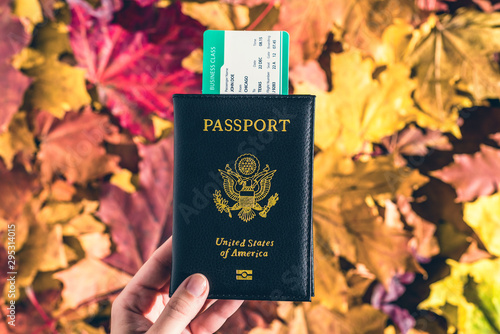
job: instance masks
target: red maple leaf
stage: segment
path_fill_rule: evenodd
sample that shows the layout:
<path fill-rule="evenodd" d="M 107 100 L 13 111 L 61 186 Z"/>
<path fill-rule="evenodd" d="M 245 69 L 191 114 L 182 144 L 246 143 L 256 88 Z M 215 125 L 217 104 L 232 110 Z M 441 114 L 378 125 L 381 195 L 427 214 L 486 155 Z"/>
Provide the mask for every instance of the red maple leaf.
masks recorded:
<path fill-rule="evenodd" d="M 2 107 L 0 114 L 0 133 L 4 132 L 7 128 L 13 115 L 17 112 L 18 108 L 22 101 L 24 92 L 29 84 L 29 79 L 20 72 L 13 68 L 10 63 L 11 57 L 17 53 L 30 42 L 30 36 L 26 31 L 19 19 L 12 15 L 8 0 L 0 0 L 0 87 L 2 87 L 2 93 L 0 97 L 0 104 Z"/>
<path fill-rule="evenodd" d="M 152 123 L 148 115 L 156 114 L 161 117 L 171 119 L 173 115 L 172 95 L 176 93 L 191 93 L 201 91 L 201 77 L 181 67 L 181 61 L 193 50 L 202 45 L 202 35 L 204 28 L 196 21 L 181 13 L 180 4 L 176 2 L 166 8 L 159 8 L 152 5 L 143 8 L 133 2 L 127 2 L 123 9 L 116 12 L 118 5 L 110 0 L 103 0 L 101 6 L 95 10 L 84 0 L 69 0 L 72 17 L 70 28 L 70 39 L 77 62 L 87 70 L 87 79 L 96 86 L 99 98 L 119 120 L 121 125 L 135 135 L 141 135 L 150 140 L 154 140 L 154 133 Z"/>
<path fill-rule="evenodd" d="M 62 120 L 56 118 L 48 112 L 39 112 L 35 120 L 35 131 L 40 141 L 40 150 L 37 157 L 40 168 L 40 176 L 43 182 L 50 182 L 54 175 L 63 175 L 71 183 L 84 184 L 89 181 L 103 176 L 117 170 L 119 157 L 107 154 L 106 150 L 103 145 L 104 142 L 112 142 L 116 140 L 117 127 L 109 123 L 108 116 L 96 114 L 87 108 L 79 112 L 67 112 Z"/>
<path fill-rule="evenodd" d="M 171 235 L 172 229 L 173 160 L 173 138 L 167 138 L 153 145 L 139 145 L 139 154 L 142 159 L 139 165 L 139 191 L 129 194 L 117 187 L 110 184 L 105 185 L 101 194 L 98 217 L 110 227 L 112 239 L 116 246 L 116 251 L 104 260 L 109 264 L 128 273 L 133 275 L 151 255 L 157 247 Z"/>

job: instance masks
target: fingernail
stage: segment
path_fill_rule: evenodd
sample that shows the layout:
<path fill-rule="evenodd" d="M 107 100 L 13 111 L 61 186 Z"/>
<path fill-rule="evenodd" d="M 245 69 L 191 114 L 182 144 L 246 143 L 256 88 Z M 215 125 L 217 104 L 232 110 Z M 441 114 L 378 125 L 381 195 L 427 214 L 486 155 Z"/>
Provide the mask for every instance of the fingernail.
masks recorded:
<path fill-rule="evenodd" d="M 199 274 L 195 274 L 190 277 L 186 286 L 186 290 L 194 296 L 197 297 L 201 296 L 205 291 L 207 286 L 207 280 L 203 275 Z"/>

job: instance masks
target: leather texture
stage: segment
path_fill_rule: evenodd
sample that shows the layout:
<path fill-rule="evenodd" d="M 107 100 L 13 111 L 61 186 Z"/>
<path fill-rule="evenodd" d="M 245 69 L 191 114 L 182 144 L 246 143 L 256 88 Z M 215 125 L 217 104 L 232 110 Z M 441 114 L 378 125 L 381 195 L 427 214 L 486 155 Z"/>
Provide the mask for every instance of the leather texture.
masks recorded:
<path fill-rule="evenodd" d="M 314 294 L 313 271 L 312 190 L 313 156 L 314 96 L 304 95 L 187 95 L 174 95 L 174 124 L 175 140 L 173 258 L 170 294 L 192 273 L 202 273 L 208 278 L 210 286 L 209 299 L 235 299 L 309 301 Z"/>

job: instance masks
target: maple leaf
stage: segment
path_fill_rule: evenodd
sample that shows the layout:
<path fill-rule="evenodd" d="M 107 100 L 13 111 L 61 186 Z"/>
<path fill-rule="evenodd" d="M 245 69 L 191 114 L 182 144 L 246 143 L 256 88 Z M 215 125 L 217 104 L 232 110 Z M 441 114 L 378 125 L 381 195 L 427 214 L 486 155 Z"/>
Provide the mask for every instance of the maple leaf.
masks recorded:
<path fill-rule="evenodd" d="M 59 309 L 69 309 L 76 308 L 84 302 L 101 295 L 115 291 L 124 287 L 131 278 L 131 276 L 106 264 L 98 259 L 91 257 L 86 257 L 67 269 L 54 274 L 54 277 L 61 281 L 64 286 L 62 293 L 63 302 Z M 96 279 L 96 273 L 100 273 L 98 279 Z"/>
<path fill-rule="evenodd" d="M 69 65 L 59 61 L 56 54 L 45 56 L 36 50 L 26 49 L 18 58 L 22 68 L 28 76 L 33 77 L 33 84 L 27 89 L 24 108 L 32 110 L 42 110 L 47 111 L 59 118 L 63 118 L 67 111 L 77 110 L 86 105 L 90 102 L 90 97 L 86 90 L 83 70 Z"/>
<path fill-rule="evenodd" d="M 316 94 L 315 133 L 315 144 L 323 150 L 334 143 L 348 156 L 358 154 L 368 142 L 380 142 L 384 136 L 390 135 L 403 128 L 409 122 L 416 119 L 418 111 L 414 108 L 411 93 L 415 86 L 415 82 L 409 79 L 410 69 L 400 64 L 390 66 L 380 74 L 378 80 L 372 79 L 376 64 L 370 59 L 363 59 L 361 51 L 352 50 L 339 54 L 332 54 L 333 92 L 327 92 L 319 91 L 306 83 L 295 86 L 295 93 L 299 94 L 310 93 Z"/>
<path fill-rule="evenodd" d="M 47 113 L 42 112 L 37 115 L 36 122 L 37 135 L 41 141 L 40 148 L 37 158 L 40 167 L 41 179 L 45 182 L 49 182 L 56 175 L 63 175 L 68 182 L 84 184 L 90 180 L 101 177 L 116 170 L 118 166 L 119 157 L 108 155 L 102 144 L 104 140 L 112 141 L 117 129 L 110 124 L 107 116 L 94 113 L 88 108 L 79 113 L 69 112 L 60 120 Z"/>
<path fill-rule="evenodd" d="M 487 249 L 492 255 L 500 256 L 500 193 L 497 193 L 490 196 L 483 196 L 471 203 L 464 203 L 464 219 L 468 225 L 472 227 L 479 236 Z"/>
<path fill-rule="evenodd" d="M 180 12 L 180 4 L 176 2 L 166 8 L 158 8 L 154 6 L 143 7 L 130 3 L 115 16 L 116 23 L 111 22 L 115 12 L 111 0 L 104 0 L 99 8 L 95 9 L 83 0 L 71 0 L 69 3 L 72 16 L 70 28 L 70 38 L 76 60 L 86 70 L 87 80 L 95 85 L 100 99 L 120 121 L 120 125 L 135 135 L 140 135 L 154 141 L 154 133 L 152 123 L 147 115 L 156 114 L 164 118 L 172 119 L 173 108 L 171 96 L 175 93 L 186 93 L 199 91 L 201 84 L 200 76 L 182 68 L 181 61 L 202 43 L 203 26 Z"/>
<path fill-rule="evenodd" d="M 22 74 L 11 65 L 11 58 L 30 42 L 30 36 L 25 30 L 25 28 L 18 18 L 12 15 L 8 0 L 0 0 L 0 30 L 2 34 L 2 38 L 0 38 L 0 73 L 3 73 L 0 77 L 0 87 L 2 87 L 2 94 L 0 98 L 1 111 L 0 114 L 0 133 L 4 132 L 8 126 L 12 117 L 16 112 L 23 99 L 23 94 L 29 84 L 29 79 Z"/>
<path fill-rule="evenodd" d="M 499 189 L 500 185 L 500 173 L 498 169 L 500 162 L 500 150 L 486 145 L 480 145 L 480 151 L 472 155 L 464 154 L 457 154 L 453 156 L 454 162 L 440 170 L 432 172 L 431 175 L 440 179 L 445 182 L 450 184 L 455 188 L 457 195 L 456 200 L 460 202 L 470 201 L 479 196 L 488 195 Z"/>
<path fill-rule="evenodd" d="M 458 118 L 457 107 L 469 107 L 490 97 L 494 98 L 500 96 L 500 76 L 497 66 L 490 59 L 494 52 L 500 51 L 500 13 L 483 13 L 471 10 L 461 9 L 454 15 L 446 14 L 438 17 L 432 16 L 415 32 L 406 52 L 405 61 L 413 67 L 418 84 L 414 96 L 416 101 L 429 118 L 429 124 L 420 124 L 436 129 L 439 124 L 442 131 L 451 131 L 458 137 L 460 133 L 456 125 L 452 125 Z"/>
<path fill-rule="evenodd" d="M 321 235 L 335 255 L 342 256 L 353 264 L 360 263 L 364 264 L 384 285 L 388 286 L 395 274 L 410 271 L 422 271 L 414 258 L 409 246 L 410 234 L 404 230 L 404 226 L 401 221 L 393 220 L 386 214 L 386 221 L 380 216 L 373 199 L 384 200 L 395 197 L 399 194 L 409 197 L 414 189 L 426 182 L 426 178 L 407 170 L 394 167 L 392 159 L 388 157 L 380 157 L 364 162 L 357 161 L 349 168 L 342 164 L 324 172 L 320 166 L 331 166 L 330 160 L 335 160 L 340 158 L 329 151 L 323 151 L 317 155 L 315 159 L 313 217 L 317 235 Z"/>
<path fill-rule="evenodd" d="M 33 78 L 33 82 L 26 93 L 23 109 L 28 110 L 42 110 L 47 111 L 59 118 L 63 117 L 66 111 L 77 110 L 91 102 L 86 88 L 85 73 L 82 69 L 74 67 L 63 61 L 71 53 L 66 24 L 59 22 L 48 22 L 43 25 L 39 25 L 35 31 L 31 47 L 24 49 L 14 58 L 14 63 L 28 75 Z"/>
<path fill-rule="evenodd" d="M 171 226 L 173 179 L 173 138 L 169 137 L 160 141 L 156 144 L 147 146 L 142 144 L 138 145 L 140 156 L 142 160 L 139 164 L 139 189 L 133 193 L 128 193 L 117 187 L 110 184 L 104 185 L 101 193 L 99 210 L 96 215 L 110 227 L 112 240 L 116 246 L 116 251 L 104 260 L 108 263 L 130 274 L 134 274 L 153 252 L 171 233 Z"/>
<path fill-rule="evenodd" d="M 419 305 L 419 308 L 434 310 L 444 315 L 451 324 L 457 328 L 459 333 L 477 334 L 488 333 L 500 333 L 500 320 L 497 315 L 500 314 L 500 307 L 495 299 L 499 294 L 500 280 L 500 259 L 491 260 L 487 259 L 471 263 L 458 263 L 452 260 L 447 261 L 451 268 L 451 272 L 449 276 L 431 285 L 431 292 L 428 298 Z"/>

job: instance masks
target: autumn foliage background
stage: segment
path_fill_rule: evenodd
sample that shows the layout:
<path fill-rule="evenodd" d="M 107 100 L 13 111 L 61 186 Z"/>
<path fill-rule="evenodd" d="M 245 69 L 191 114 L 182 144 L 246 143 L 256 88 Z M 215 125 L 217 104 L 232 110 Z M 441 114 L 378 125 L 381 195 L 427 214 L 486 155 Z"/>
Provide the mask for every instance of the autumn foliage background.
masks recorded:
<path fill-rule="evenodd" d="M 498 1 L 374 0 L 238 0 L 190 2 L 142 0 L 0 0 L 0 229 L 3 245 L 0 249 L 2 302 L 7 303 L 7 225 L 15 224 L 17 254 L 17 311 L 15 328 L 7 325 L 3 306 L 1 333 L 105 333 L 109 328 L 110 306 L 116 295 L 153 251 L 171 234 L 173 161 L 171 96 L 175 93 L 201 93 L 202 35 L 205 29 L 287 30 L 291 35 L 290 86 L 294 94 L 316 94 L 314 205 L 316 298 L 310 303 L 247 302 L 224 326 L 220 333 L 500 333 L 500 181 L 500 14 Z"/>

